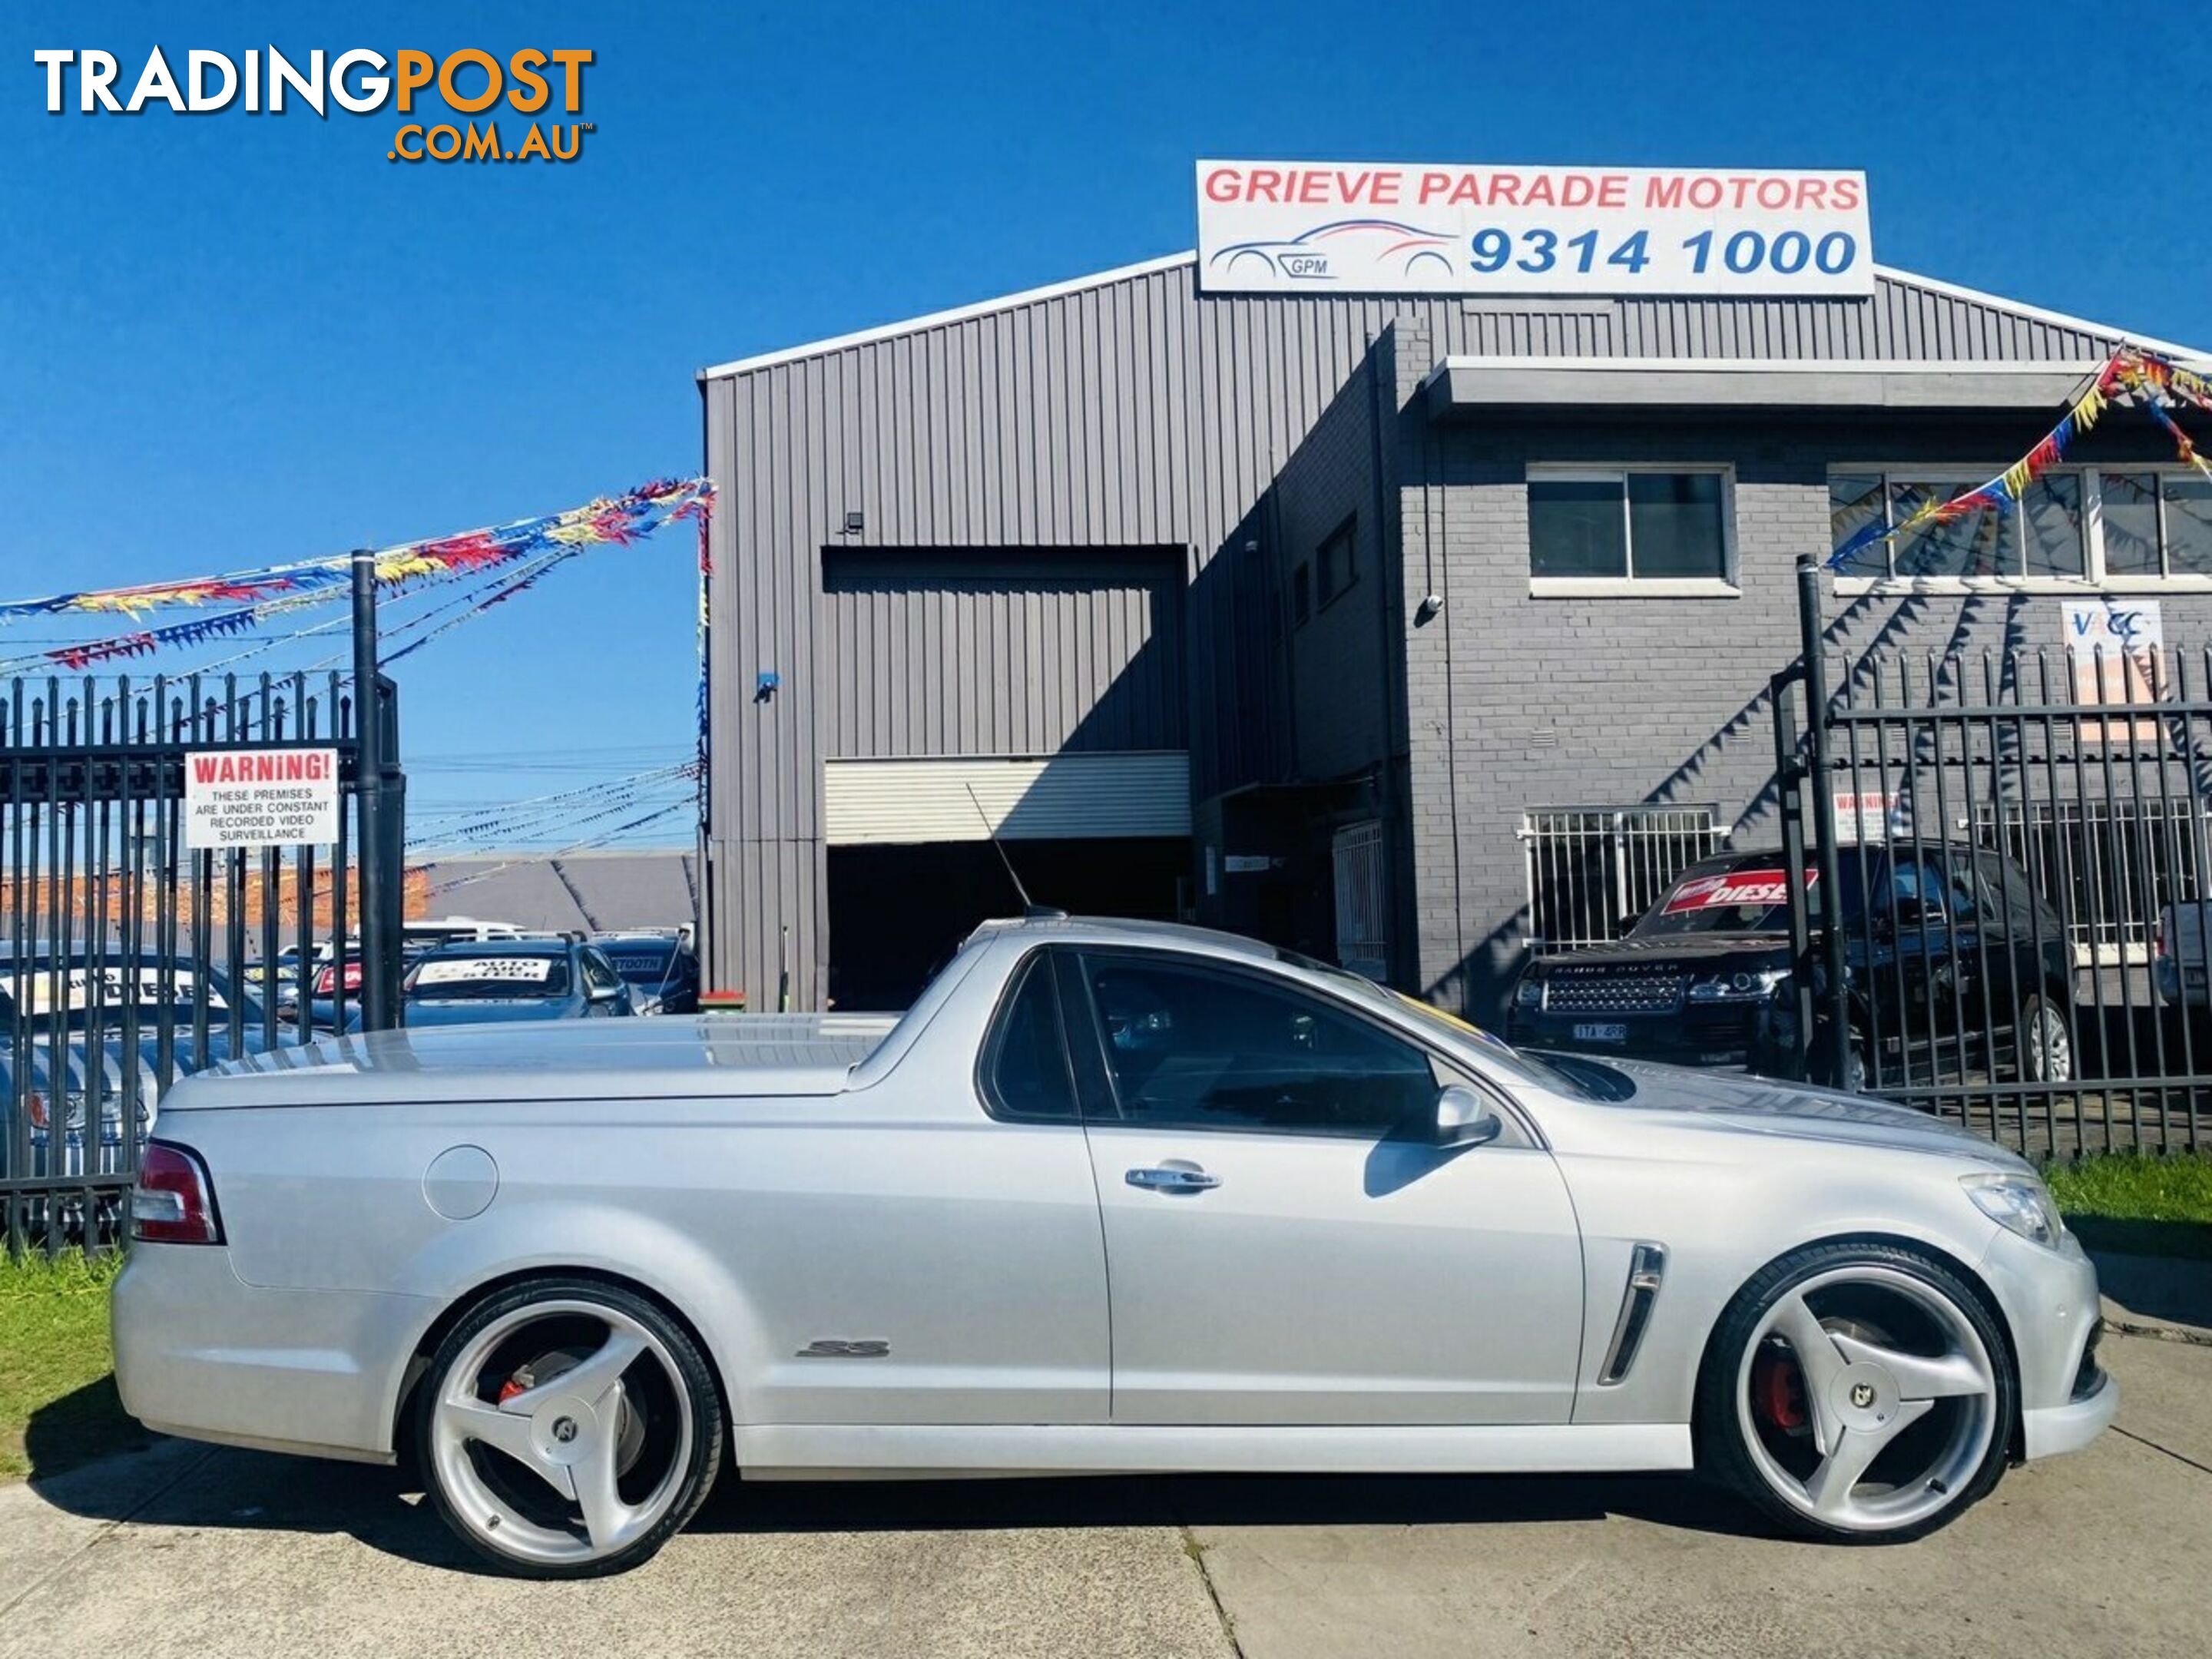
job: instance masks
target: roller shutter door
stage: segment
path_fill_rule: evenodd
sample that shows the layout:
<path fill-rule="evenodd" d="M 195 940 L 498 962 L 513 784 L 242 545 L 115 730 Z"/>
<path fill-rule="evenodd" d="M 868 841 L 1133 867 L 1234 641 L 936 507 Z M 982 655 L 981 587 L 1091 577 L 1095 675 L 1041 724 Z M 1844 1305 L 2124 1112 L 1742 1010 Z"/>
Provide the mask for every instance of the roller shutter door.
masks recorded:
<path fill-rule="evenodd" d="M 826 836 L 831 845 L 920 843 L 985 840 L 992 831 L 1006 840 L 1187 836 L 1190 832 L 1189 768 L 1187 750 L 1070 752 L 1049 757 L 837 759 L 825 762 L 824 796 Z"/>

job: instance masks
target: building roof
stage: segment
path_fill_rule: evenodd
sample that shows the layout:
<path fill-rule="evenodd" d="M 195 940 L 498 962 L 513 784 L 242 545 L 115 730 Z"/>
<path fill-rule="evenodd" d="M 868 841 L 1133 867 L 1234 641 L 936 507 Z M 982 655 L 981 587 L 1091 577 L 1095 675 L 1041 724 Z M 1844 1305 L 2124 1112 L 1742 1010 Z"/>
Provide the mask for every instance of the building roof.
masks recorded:
<path fill-rule="evenodd" d="M 2092 369 L 2123 342 L 2195 362 L 2212 361 L 2203 349 L 1878 264 L 1873 300 L 1755 296 L 1641 296 L 1530 300 L 1517 296 L 1413 294 L 1381 296 L 1346 294 L 1220 296 L 1241 301 L 1295 305 L 1380 300 L 1408 310 L 1438 302 L 1500 317 L 1613 319 L 1623 325 L 1613 331 L 1570 331 L 1634 336 L 1633 349 L 1565 352 L 1576 356 L 1737 358 L 1754 355 L 1711 348 L 1740 337 L 1740 331 L 1716 325 L 1720 313 L 1825 314 L 1812 308 L 1871 307 L 1875 351 L 1832 349 L 1851 334 L 1816 328 L 1790 331 L 1792 343 L 1811 348 L 1771 354 L 1808 362 L 2036 362 L 2058 368 Z M 1174 271 L 1188 271 L 1194 285 L 1197 253 L 1188 251 L 704 368 L 696 375 L 701 381 L 726 379 L 902 337 L 926 333 Z M 1674 349 L 1653 349 L 1668 334 L 1677 337 Z M 1510 351 L 1498 356 L 1546 356 Z"/>
<path fill-rule="evenodd" d="M 461 908 L 472 915 L 535 931 L 608 930 L 696 925 L 697 915 L 696 858 L 688 850 L 605 851 L 556 855 L 541 852 L 484 853 L 431 857 L 422 862 L 428 915 Z"/>

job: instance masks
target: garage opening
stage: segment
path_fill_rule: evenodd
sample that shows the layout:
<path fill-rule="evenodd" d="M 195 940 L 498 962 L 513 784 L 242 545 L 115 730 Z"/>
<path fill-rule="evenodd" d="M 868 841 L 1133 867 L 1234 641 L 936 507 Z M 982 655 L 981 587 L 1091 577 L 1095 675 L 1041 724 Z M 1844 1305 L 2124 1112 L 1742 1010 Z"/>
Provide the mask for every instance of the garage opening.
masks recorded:
<path fill-rule="evenodd" d="M 908 1006 L 935 971 L 981 921 L 1019 914 L 1019 903 L 997 852 L 987 840 L 927 844 L 832 846 L 828 851 L 828 900 L 830 943 L 830 994 L 836 1008 L 854 1011 L 901 1010 Z M 1189 841 L 1181 836 L 1012 841 L 1006 843 L 1007 854 L 1035 902 L 1080 914 L 1174 921 L 1189 872 Z"/>

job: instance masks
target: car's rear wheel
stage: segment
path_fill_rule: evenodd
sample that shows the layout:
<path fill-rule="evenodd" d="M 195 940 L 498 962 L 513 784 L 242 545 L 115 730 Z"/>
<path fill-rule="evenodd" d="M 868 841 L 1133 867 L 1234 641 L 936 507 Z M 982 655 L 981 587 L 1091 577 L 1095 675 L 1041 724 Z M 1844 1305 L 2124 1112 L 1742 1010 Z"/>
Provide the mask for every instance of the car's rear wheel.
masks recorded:
<path fill-rule="evenodd" d="M 713 1375 L 690 1334 L 654 1303 L 624 1288 L 586 1279 L 545 1279 L 494 1293 L 464 1316 L 440 1345 L 416 1400 L 415 1449 L 432 1504 L 462 1539 L 490 1560 L 517 1575 L 551 1578 L 587 1577 L 623 1571 L 651 1558 L 703 1503 L 723 1457 L 724 1413 Z"/>
<path fill-rule="evenodd" d="M 2016 1389 L 2004 1338 L 1980 1296 L 1940 1261 L 1911 1249 L 1883 1244 L 1835 1243 L 1807 1247 L 1764 1268 L 1729 1304 L 1712 1337 L 1700 1377 L 1698 1421 L 1699 1463 L 1793 1533 L 1839 1541 L 1900 1542 L 1940 1528 L 1990 1490 L 2003 1472 Z"/>
<path fill-rule="evenodd" d="M 2071 1082 L 2075 1071 L 2070 1035 L 2063 1011 L 2046 996 L 2032 993 L 2021 1004 L 2015 1028 L 2019 1071 L 2021 1080 L 2052 1084 Z"/>

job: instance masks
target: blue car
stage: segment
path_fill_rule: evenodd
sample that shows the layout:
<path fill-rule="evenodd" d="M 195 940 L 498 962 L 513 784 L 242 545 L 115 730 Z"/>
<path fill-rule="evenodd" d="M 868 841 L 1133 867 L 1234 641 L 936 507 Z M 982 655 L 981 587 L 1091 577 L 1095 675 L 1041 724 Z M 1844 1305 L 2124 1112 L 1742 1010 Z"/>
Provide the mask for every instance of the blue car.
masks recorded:
<path fill-rule="evenodd" d="M 631 1016 L 635 1011 L 631 989 L 597 945 L 568 937 L 453 944 L 428 951 L 412 963 L 403 981 L 402 1023 L 410 1029 L 454 1024 L 535 1021 Z M 362 1028 L 358 1009 L 350 1011 L 349 1030 Z"/>

